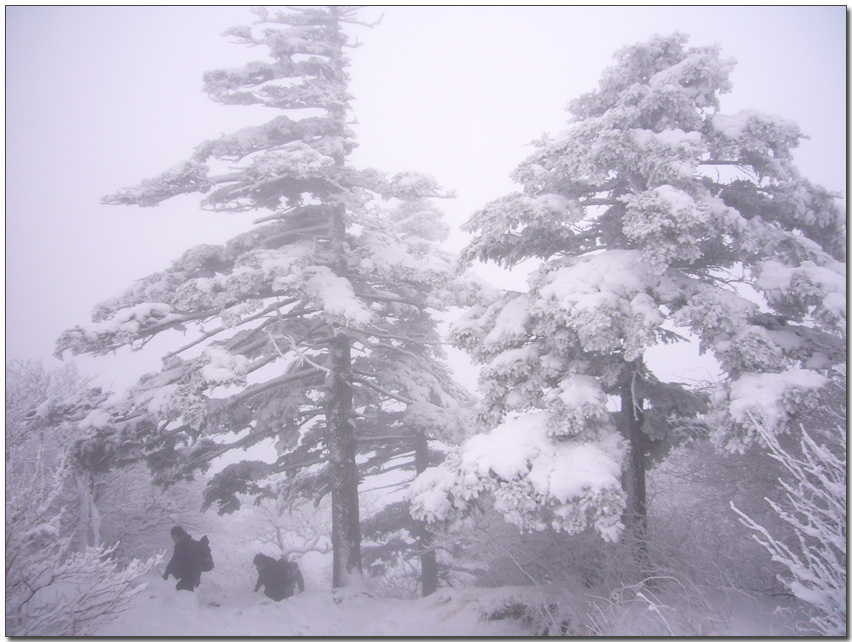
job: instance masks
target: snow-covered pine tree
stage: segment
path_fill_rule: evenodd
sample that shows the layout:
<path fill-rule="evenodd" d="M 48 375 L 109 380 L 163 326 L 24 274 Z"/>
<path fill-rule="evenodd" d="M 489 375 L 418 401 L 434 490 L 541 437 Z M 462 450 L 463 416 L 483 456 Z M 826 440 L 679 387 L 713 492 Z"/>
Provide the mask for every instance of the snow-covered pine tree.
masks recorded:
<path fill-rule="evenodd" d="M 735 62 L 721 57 L 718 47 L 687 47 L 687 37 L 677 34 L 622 49 L 596 89 L 571 102 L 569 127 L 554 137 L 544 137 L 512 176 L 524 189 L 489 203 L 466 224 L 473 236 L 465 256 L 512 267 L 531 259 L 541 263 L 528 279 L 528 292 L 505 292 L 488 304 L 475 307 L 455 326 L 455 339 L 482 365 L 483 425 L 493 431 L 475 437 L 443 465 L 421 477 L 415 489 L 415 514 L 431 520 L 464 512 L 484 490 L 495 493 L 497 508 L 520 525 L 578 530 L 591 522 L 605 535 L 617 536 L 625 500 L 618 483 L 625 467 L 626 521 L 642 538 L 645 518 L 644 469 L 649 443 L 669 421 L 649 421 L 651 413 L 683 418 L 700 410 L 680 388 L 656 381 L 642 357 L 653 345 L 676 339 L 676 325 L 689 330 L 718 358 L 726 376 L 715 395 L 714 440 L 729 449 L 742 449 L 755 439 L 748 413 L 756 413 L 778 431 L 807 406 L 812 392 L 825 381 L 825 370 L 845 359 L 845 217 L 835 195 L 801 177 L 792 163 L 792 151 L 802 136 L 796 124 L 749 109 L 729 116 L 720 112 L 719 95 L 730 90 L 729 75 Z M 614 412 L 611 399 L 620 397 L 620 410 Z"/>
<path fill-rule="evenodd" d="M 204 505 L 217 504 L 221 513 L 239 509 L 241 495 L 274 496 L 279 490 L 332 498 L 333 585 L 340 588 L 361 572 L 356 428 L 372 425 L 370 411 L 394 403 L 408 426 L 441 425 L 445 431 L 458 426 L 456 391 L 437 364 L 443 356 L 428 309 L 440 309 L 466 288 L 447 286 L 456 276 L 453 260 L 437 246 L 448 231 L 428 198 L 447 196 L 430 177 L 406 172 L 389 177 L 375 170 L 355 170 L 347 159 L 356 142 L 347 122 L 349 106 L 345 26 L 358 23 L 357 9 L 344 7 L 257 10 L 256 25 L 226 31 L 241 44 L 266 46 L 272 59 L 205 74 L 205 89 L 214 100 L 230 105 L 261 105 L 289 113 L 201 144 L 190 159 L 154 178 L 104 199 L 108 203 L 150 206 L 185 193 L 203 193 L 202 207 L 236 213 L 267 210 L 249 231 L 220 246 L 202 245 L 189 250 L 168 269 L 139 280 L 120 297 L 96 307 L 92 324 L 67 331 L 58 339 L 57 352 L 105 354 L 125 345 L 137 350 L 161 332 L 194 328 L 193 340 L 164 356 L 162 371 L 145 376 L 93 431 L 92 439 L 107 449 L 135 443 L 158 479 L 167 482 L 189 477 L 223 455 L 264 444 L 264 459 L 246 456 L 215 474 L 205 490 Z"/>

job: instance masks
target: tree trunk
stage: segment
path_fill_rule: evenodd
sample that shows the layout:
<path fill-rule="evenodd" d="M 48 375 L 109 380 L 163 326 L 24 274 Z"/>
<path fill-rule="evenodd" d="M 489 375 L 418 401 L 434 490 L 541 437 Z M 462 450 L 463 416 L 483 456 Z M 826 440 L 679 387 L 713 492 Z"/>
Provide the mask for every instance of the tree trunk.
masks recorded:
<path fill-rule="evenodd" d="M 330 373 L 327 384 L 329 388 L 326 414 L 329 432 L 328 447 L 332 481 L 332 534 L 333 558 L 333 589 L 347 585 L 352 574 L 361 575 L 359 499 L 358 494 L 358 474 L 356 462 L 356 444 L 352 417 L 351 356 L 350 339 L 343 330 L 336 328 L 330 342 Z M 337 256 L 337 274 L 346 274 L 345 242 L 346 222 L 346 212 L 344 203 L 337 203 L 332 214 L 332 247 Z"/>
<path fill-rule="evenodd" d="M 426 522 L 416 520 L 413 533 L 418 539 L 418 547 L 420 551 L 421 571 L 421 582 L 422 596 L 426 596 L 435 592 L 438 587 L 438 567 L 436 553 L 434 547 L 434 537 L 427 527 Z M 418 475 L 428 468 L 428 445 L 425 435 L 417 434 L 415 438 L 415 468 Z"/>
<path fill-rule="evenodd" d="M 352 573 L 361 573 L 360 541 L 361 543 L 358 497 L 358 473 L 355 458 L 356 447 L 353 422 L 351 416 L 352 404 L 350 340 L 342 331 L 332 338 L 330 347 L 331 367 L 328 404 L 327 408 L 329 464 L 331 468 L 332 491 L 333 588 L 346 586 Z"/>
<path fill-rule="evenodd" d="M 624 517 L 626 542 L 633 550 L 634 556 L 643 572 L 647 567 L 647 514 L 645 448 L 642 430 L 643 414 L 643 401 L 636 392 L 636 378 L 640 376 L 641 362 L 638 362 L 621 385 L 621 430 L 629 443 L 630 449 L 623 476 L 623 487 L 628 497 Z"/>
<path fill-rule="evenodd" d="M 96 547 L 100 545 L 101 520 L 94 492 L 94 480 L 87 474 L 76 474 L 75 481 L 78 492 L 78 504 L 79 508 L 77 529 L 79 534 L 77 548 L 80 552 L 85 551 L 87 547 Z"/>

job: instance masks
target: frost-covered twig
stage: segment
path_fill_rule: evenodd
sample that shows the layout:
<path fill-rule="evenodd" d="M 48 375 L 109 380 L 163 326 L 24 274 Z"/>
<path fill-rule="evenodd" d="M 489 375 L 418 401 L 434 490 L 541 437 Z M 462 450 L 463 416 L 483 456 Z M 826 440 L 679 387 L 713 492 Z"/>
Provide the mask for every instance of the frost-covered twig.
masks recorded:
<path fill-rule="evenodd" d="M 670 634 L 675 637 L 675 633 L 660 609 L 658 604 L 649 598 L 641 591 L 637 591 L 636 596 L 647 604 L 649 611 L 658 615 L 666 627 Z"/>
<path fill-rule="evenodd" d="M 751 417 L 757 430 L 773 457 L 781 463 L 791 476 L 791 480 L 779 480 L 785 495 L 784 507 L 767 499 L 773 511 L 793 529 L 801 548 L 800 552 L 794 551 L 777 536 L 731 504 L 743 524 L 753 531 L 753 538 L 772 554 L 772 559 L 787 568 L 790 577 L 778 577 L 795 596 L 815 609 L 815 614 L 809 619 L 813 630 L 824 635 L 846 635 L 846 469 L 844 460 L 824 445 L 818 445 L 803 427 L 801 433 L 802 456 L 798 458 L 782 447 L 771 430 Z M 840 423 L 830 427 L 840 449 L 846 453 L 846 434 Z"/>
<path fill-rule="evenodd" d="M 712 617 L 715 609 L 707 599 L 704 588 L 683 575 L 658 574 L 633 584 L 621 587 L 611 592 L 605 600 L 593 599 L 592 606 L 595 612 L 588 614 L 589 627 L 595 635 L 606 636 L 636 635 L 657 637 L 663 635 L 681 636 L 686 635 L 700 636 L 708 635 L 708 624 L 724 625 L 725 620 Z M 654 617 L 647 628 L 636 618 L 637 612 L 630 605 L 640 603 L 646 612 Z M 651 586 L 663 587 L 666 593 L 655 592 Z M 665 627 L 665 631 L 658 629 L 658 621 Z M 676 592 L 666 587 L 677 586 Z"/>

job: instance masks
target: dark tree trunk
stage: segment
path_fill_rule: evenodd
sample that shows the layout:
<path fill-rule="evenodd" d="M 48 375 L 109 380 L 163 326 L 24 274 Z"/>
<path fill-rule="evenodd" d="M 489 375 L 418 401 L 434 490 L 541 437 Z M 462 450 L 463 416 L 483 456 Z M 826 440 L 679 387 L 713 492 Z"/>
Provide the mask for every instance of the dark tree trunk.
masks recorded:
<path fill-rule="evenodd" d="M 356 443 L 352 418 L 351 355 L 350 339 L 344 331 L 336 329 L 329 346 L 330 362 L 326 416 L 328 427 L 328 451 L 332 482 L 332 512 L 333 588 L 345 587 L 352 572 L 361 573 L 359 500 L 358 493 L 358 472 L 356 462 Z M 338 274 L 346 274 L 346 262 L 343 246 L 345 239 L 345 205 L 341 203 L 335 206 L 332 216 L 332 246 L 338 257 Z"/>
<path fill-rule="evenodd" d="M 646 486 L 646 454 L 645 439 L 642 432 L 643 414 L 643 401 L 636 391 L 636 378 L 640 376 L 641 362 L 628 372 L 621 386 L 621 416 L 620 425 L 623 434 L 629 442 L 630 449 L 623 476 L 623 487 L 626 493 L 627 501 L 624 517 L 626 542 L 633 550 L 636 560 L 643 571 L 647 568 L 647 509 Z"/>
<path fill-rule="evenodd" d="M 352 404 L 350 342 L 345 334 L 341 333 L 332 338 L 330 347 L 331 363 L 327 417 L 329 431 L 328 444 L 332 483 L 332 535 L 333 559 L 333 587 L 338 588 L 347 585 L 348 577 L 356 570 L 360 574 L 361 569 L 360 546 L 361 542 L 358 497 L 358 474 L 355 458 L 356 447 L 353 422 L 351 418 Z"/>
<path fill-rule="evenodd" d="M 414 534 L 418 539 L 418 547 L 420 551 L 422 596 L 426 596 L 435 592 L 438 587 L 438 567 L 436 553 L 434 547 L 434 538 L 424 521 L 415 521 Z M 415 468 L 418 475 L 428 467 L 428 443 L 424 434 L 418 434 L 415 439 Z"/>

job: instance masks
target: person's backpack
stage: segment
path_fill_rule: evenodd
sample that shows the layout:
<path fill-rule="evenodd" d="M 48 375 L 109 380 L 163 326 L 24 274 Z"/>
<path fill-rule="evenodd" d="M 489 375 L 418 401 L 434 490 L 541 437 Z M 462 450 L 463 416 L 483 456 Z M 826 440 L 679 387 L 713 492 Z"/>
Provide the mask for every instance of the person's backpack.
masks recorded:
<path fill-rule="evenodd" d="M 289 562 L 290 568 L 290 572 L 293 582 L 298 586 L 300 594 L 305 590 L 304 584 L 304 580 L 298 565 L 296 562 Z"/>
<path fill-rule="evenodd" d="M 200 566 L 200 570 L 204 572 L 210 571 L 214 568 L 214 564 L 208 538 L 205 534 L 197 543 L 199 551 Z"/>
<path fill-rule="evenodd" d="M 296 562 L 289 562 L 285 557 L 278 560 L 278 564 L 282 574 L 285 590 L 285 596 L 288 597 L 294 595 L 296 586 L 298 586 L 300 593 L 304 591 L 304 580 L 298 565 Z"/>

